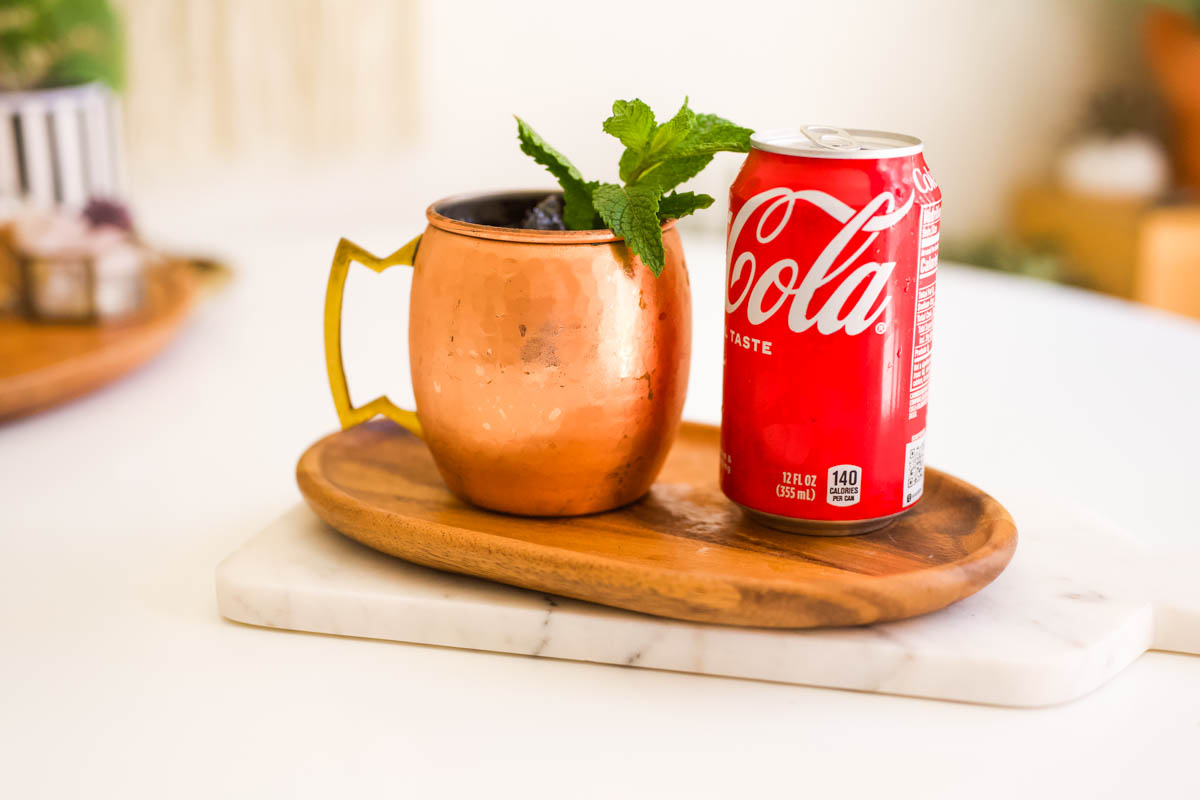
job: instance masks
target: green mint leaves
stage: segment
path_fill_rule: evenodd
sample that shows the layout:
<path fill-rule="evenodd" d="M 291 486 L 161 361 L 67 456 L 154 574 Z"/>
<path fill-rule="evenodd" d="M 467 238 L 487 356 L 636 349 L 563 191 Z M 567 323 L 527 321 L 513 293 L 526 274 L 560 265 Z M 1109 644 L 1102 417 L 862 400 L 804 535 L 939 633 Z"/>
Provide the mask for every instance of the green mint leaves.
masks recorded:
<path fill-rule="evenodd" d="M 523 121 L 518 118 L 518 134 L 522 150 L 552 173 L 564 190 L 564 223 L 568 229 L 593 229 L 601 222 L 627 241 L 628 246 L 657 277 L 666 265 L 661 226 L 665 220 L 680 218 L 711 206 L 715 200 L 709 195 L 672 191 L 701 172 L 718 152 L 748 152 L 751 131 L 715 115 L 694 113 L 686 101 L 675 115 L 660 125 L 650 107 L 639 99 L 614 101 L 612 115 L 603 122 L 603 130 L 617 139 L 625 148 L 618 163 L 618 175 L 623 184 L 587 182 L 569 160 L 552 148 Z"/>
<path fill-rule="evenodd" d="M 605 120 L 602 127 L 605 132 L 615 137 L 628 148 L 634 150 L 641 150 L 647 147 L 651 136 L 656 129 L 655 117 L 652 110 L 643 102 L 636 99 L 632 101 L 615 101 L 613 105 L 613 116 Z"/>
<path fill-rule="evenodd" d="M 607 227 L 625 239 L 628 246 L 657 277 L 665 267 L 665 254 L 659 217 L 660 197 L 656 191 L 643 187 L 631 187 L 605 183 L 598 186 L 592 194 L 593 204 Z"/>
<path fill-rule="evenodd" d="M 661 218 L 665 219 L 685 217 L 699 210 L 705 209 L 713 204 L 714 198 L 705 194 L 697 194 L 692 192 L 674 193 L 674 192 L 660 199 L 658 212 Z"/>

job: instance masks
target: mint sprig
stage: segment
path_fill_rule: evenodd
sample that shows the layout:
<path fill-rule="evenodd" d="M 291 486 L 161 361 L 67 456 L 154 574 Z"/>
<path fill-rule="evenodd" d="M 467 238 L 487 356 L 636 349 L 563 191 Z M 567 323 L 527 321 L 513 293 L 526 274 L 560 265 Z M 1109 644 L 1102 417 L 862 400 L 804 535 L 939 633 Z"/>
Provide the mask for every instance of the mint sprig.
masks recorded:
<path fill-rule="evenodd" d="M 716 115 L 693 113 L 686 99 L 676 115 L 659 125 L 651 108 L 639 99 L 614 101 L 612 115 L 603 122 L 603 130 L 618 139 L 625 148 L 617 164 L 621 184 L 586 181 L 575 166 L 518 117 L 518 134 L 522 151 L 549 170 L 564 190 L 564 223 L 569 230 L 595 229 L 601 222 L 622 238 L 654 275 L 658 276 L 666 265 L 661 226 L 666 220 L 680 218 L 711 206 L 714 200 L 710 195 L 672 191 L 701 172 L 718 152 L 748 152 L 750 131 Z"/>

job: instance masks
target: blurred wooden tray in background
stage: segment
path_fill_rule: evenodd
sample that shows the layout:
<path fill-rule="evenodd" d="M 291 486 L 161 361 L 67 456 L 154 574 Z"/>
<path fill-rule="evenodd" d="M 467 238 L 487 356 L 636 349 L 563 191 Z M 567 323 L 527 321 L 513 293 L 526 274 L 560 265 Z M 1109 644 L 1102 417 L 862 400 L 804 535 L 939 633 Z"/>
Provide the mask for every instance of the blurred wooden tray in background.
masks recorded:
<path fill-rule="evenodd" d="M 106 324 L 62 324 L 35 322 L 20 317 L 0 318 L 0 421 L 34 413 L 82 395 L 110 382 L 143 364 L 163 349 L 175 336 L 186 319 L 197 297 L 201 283 L 196 266 L 189 261 L 178 260 L 152 271 L 149 277 L 147 307 L 134 319 Z"/>

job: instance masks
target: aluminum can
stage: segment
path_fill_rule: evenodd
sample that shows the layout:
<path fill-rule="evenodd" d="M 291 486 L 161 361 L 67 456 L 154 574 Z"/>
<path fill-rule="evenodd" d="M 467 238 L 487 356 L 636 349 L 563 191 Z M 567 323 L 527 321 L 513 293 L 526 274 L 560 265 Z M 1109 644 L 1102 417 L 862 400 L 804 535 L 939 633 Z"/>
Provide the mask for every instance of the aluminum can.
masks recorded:
<path fill-rule="evenodd" d="M 942 195 L 924 160 L 922 141 L 912 136 L 874 131 L 808 126 L 754 134 L 751 150 L 731 188 L 727 248 L 723 394 L 720 475 L 722 491 L 754 520 L 775 528 L 806 534 L 845 535 L 880 529 L 920 501 L 924 482 L 924 448 Z"/>

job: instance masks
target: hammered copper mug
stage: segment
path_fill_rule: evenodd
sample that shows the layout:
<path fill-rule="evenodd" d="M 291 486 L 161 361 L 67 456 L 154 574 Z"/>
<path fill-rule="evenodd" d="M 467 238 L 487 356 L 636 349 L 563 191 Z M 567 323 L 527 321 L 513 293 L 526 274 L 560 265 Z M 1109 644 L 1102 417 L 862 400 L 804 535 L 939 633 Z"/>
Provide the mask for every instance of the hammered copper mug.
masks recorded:
<path fill-rule="evenodd" d="M 607 510 L 632 502 L 646 493 L 661 468 L 678 428 L 687 385 L 691 339 L 691 290 L 675 221 L 663 225 L 666 267 L 657 279 L 611 231 L 539 231 L 489 225 L 537 202 L 546 191 L 450 197 L 428 207 L 426 232 L 382 260 L 343 238 L 332 263 L 326 302 L 325 341 L 331 389 L 343 429 L 382 414 L 424 439 L 448 488 L 461 498 L 487 509 L 533 516 L 575 515 Z M 347 272 L 354 260 L 377 272 L 398 264 L 413 266 L 408 341 L 416 411 L 401 409 L 383 396 L 357 409 L 351 405 L 342 364 L 340 337 L 342 295 Z"/>

